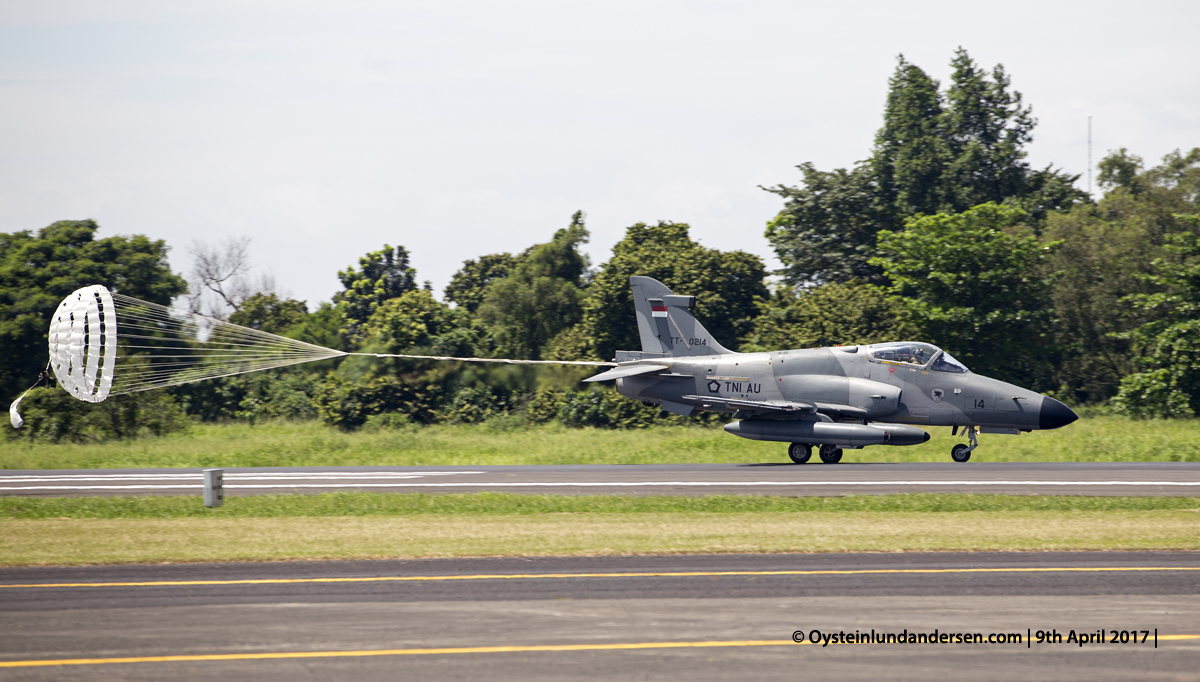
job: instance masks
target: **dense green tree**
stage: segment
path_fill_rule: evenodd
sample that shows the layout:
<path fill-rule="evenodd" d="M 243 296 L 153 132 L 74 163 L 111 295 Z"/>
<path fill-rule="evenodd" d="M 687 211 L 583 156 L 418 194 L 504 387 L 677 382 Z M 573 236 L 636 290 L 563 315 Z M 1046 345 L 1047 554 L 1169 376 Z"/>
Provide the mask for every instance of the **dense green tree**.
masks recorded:
<path fill-rule="evenodd" d="M 478 260 L 471 259 L 464 261 L 462 268 L 454 274 L 444 292 L 445 298 L 472 313 L 476 312 L 484 300 L 487 288 L 493 281 L 506 277 L 518 261 L 509 253 L 482 255 Z"/>
<path fill-rule="evenodd" d="M 742 349 L 761 351 L 875 343 L 911 339 L 918 333 L 909 320 L 903 301 L 891 295 L 882 287 L 851 282 L 847 284 L 829 284 L 802 290 L 798 294 L 789 288 L 781 288 L 762 306 L 761 313 L 754 321 L 754 327 Z"/>
<path fill-rule="evenodd" d="M 283 335 L 312 344 L 343 351 L 350 350 L 344 331 L 345 318 L 338 307 L 326 302 L 322 302 L 315 311 L 303 317 L 298 324 L 292 327 Z"/>
<path fill-rule="evenodd" d="M 1081 208 L 1065 214 L 1051 215 L 1043 235 L 1062 244 L 1048 262 L 1048 270 L 1060 274 L 1052 293 L 1056 318 L 1055 333 L 1062 356 L 1055 369 L 1055 387 L 1061 398 L 1078 404 L 1102 401 L 1115 395 L 1122 377 L 1131 372 L 1131 341 L 1119 335 L 1147 321 L 1146 313 L 1121 304 L 1122 299 L 1132 293 L 1152 291 L 1152 287 L 1140 277 L 1149 272 L 1150 264 L 1160 251 L 1148 234 L 1146 223 L 1133 214 L 1117 220 L 1104 220 L 1094 208 Z"/>
<path fill-rule="evenodd" d="M 160 390 L 113 396 L 98 404 L 84 402 L 57 388 L 35 388 L 23 399 L 20 408 L 26 424 L 20 429 L 3 428 L 0 432 L 0 442 L 11 440 L 53 442 L 98 442 L 130 439 L 142 436 L 157 436 L 185 431 L 193 425 L 171 394 Z"/>
<path fill-rule="evenodd" d="M 1138 340 L 1146 352 L 1134 361 L 1140 371 L 1123 378 L 1116 404 L 1123 412 L 1146 417 L 1190 417 L 1200 413 L 1200 214 L 1176 216 L 1193 230 L 1172 235 L 1164 248 L 1168 256 L 1156 260 L 1153 265 L 1157 273 L 1145 277 L 1160 290 L 1154 293 L 1130 295 L 1129 300 L 1136 307 L 1158 312 L 1157 318 L 1133 330 L 1129 335 Z"/>
<path fill-rule="evenodd" d="M 324 375 L 338 366 L 343 359 L 332 359 L 319 362 L 181 385 L 167 390 L 180 402 L 188 416 L 201 421 L 245 420 L 253 423 L 258 420 L 271 418 L 310 419 L 318 415 L 312 400 L 316 385 Z M 304 302 L 291 299 L 281 299 L 275 294 L 260 293 L 247 298 L 229 318 L 232 323 L 339 350 L 348 350 L 341 329 L 346 320 L 337 309 L 328 303 L 324 303 L 310 315 Z"/>
<path fill-rule="evenodd" d="M 167 306 L 173 299 L 187 291 L 186 280 L 171 271 L 167 259 L 168 247 L 164 241 L 150 239 L 142 235 L 118 236 L 95 239 L 100 226 L 93 220 L 57 222 L 36 232 L 26 231 L 0 235 L 0 349 L 0 395 L 7 401 L 14 399 L 35 381 L 48 359 L 47 338 L 50 316 L 64 298 L 76 289 L 93 284 L 103 284 L 113 291 Z"/>
<path fill-rule="evenodd" d="M 190 383 L 168 389 L 189 417 L 202 422 L 241 420 L 253 423 L 261 419 L 280 418 L 299 420 L 315 418 L 317 413 L 312 401 L 316 385 L 333 365 L 331 361 L 302 365 Z"/>
<path fill-rule="evenodd" d="M 1113 401 L 1118 412 L 1141 418 L 1187 418 L 1200 414 L 1200 320 L 1192 319 L 1169 326 L 1158 335 L 1151 338 L 1147 354 L 1136 359 L 1139 371 L 1122 378 L 1118 394 Z"/>
<path fill-rule="evenodd" d="M 1153 194 L 1150 198 L 1160 209 L 1159 220 L 1165 216 L 1195 208 L 1200 201 L 1200 148 L 1194 148 L 1185 154 L 1177 149 L 1167 154 L 1158 166 L 1145 170 L 1143 159 L 1122 148 L 1109 154 L 1098 163 L 1098 183 L 1109 195 L 1122 192 L 1139 197 L 1145 193 Z"/>
<path fill-rule="evenodd" d="M 363 348 L 369 351 L 418 355 L 538 357 L 547 344 L 579 319 L 579 304 L 587 272 L 587 259 L 577 249 L 588 237 L 581 212 L 548 243 L 533 246 L 517 258 L 488 256 L 467 263 L 456 278 L 456 307 L 437 301 L 428 289 L 413 289 L 378 304 L 371 316 L 359 328 Z M 413 424 L 443 421 L 470 423 L 487 420 L 518 408 L 521 396 L 534 390 L 540 382 L 537 373 L 526 368 L 500 367 L 400 358 L 375 359 L 353 358 L 318 387 L 314 401 L 326 423 L 350 430 L 381 419 L 396 417 Z M 478 316 L 469 309 L 478 304 Z"/>
<path fill-rule="evenodd" d="M 936 213 L 945 203 L 943 177 L 952 154 L 944 133 L 946 118 L 939 84 L 922 70 L 899 56 L 896 70 L 889 82 L 889 90 L 884 112 L 884 123 L 876 135 L 874 148 L 869 167 L 873 175 L 877 194 L 872 199 L 881 203 L 886 209 L 878 212 L 876 229 L 898 227 L 895 216 Z"/>
<path fill-rule="evenodd" d="M 945 213 L 908 219 L 904 232 L 883 231 L 879 237 L 879 256 L 876 261 L 892 281 L 892 293 L 902 298 L 923 340 L 938 344 L 979 373 L 1025 385 L 1036 384 L 1043 387 L 1047 380 L 1052 340 L 1050 304 L 1052 277 L 1045 275 L 1045 262 L 1057 244 L 1041 244 L 1032 233 L 1020 229 L 1026 214 L 1017 209 L 987 203 L 957 214 Z"/>
<path fill-rule="evenodd" d="M 556 416 L 557 421 L 566 426 L 577 428 L 585 427 L 600 428 L 642 428 L 650 426 L 661 419 L 666 414 L 658 408 L 642 404 L 619 395 L 614 390 L 598 387 L 590 390 L 565 392 L 562 396 Z"/>
<path fill-rule="evenodd" d="M 345 361 L 319 385 L 313 400 L 325 422 L 345 429 L 358 428 L 377 415 L 392 414 L 414 423 L 430 423 L 440 420 L 461 386 L 474 384 L 473 373 L 456 363 L 400 358 L 373 358 L 355 357 Z M 428 289 L 417 289 L 383 302 L 361 328 L 363 340 L 360 349 L 369 352 L 427 355 L 480 356 L 479 348 L 486 346 L 486 331 L 481 323 L 464 309 L 451 307 L 435 299 Z"/>
<path fill-rule="evenodd" d="M 1006 203 L 1025 210 L 1028 223 L 1039 229 L 1046 215 L 1086 201 L 1086 194 L 1073 186 L 1079 175 L 1071 175 L 1049 167 L 1035 171 L 1028 165 L 1026 146 L 1033 138 L 1032 131 L 1036 124 L 1031 107 L 1022 106 L 1022 94 L 1010 89 L 1011 81 L 1001 64 L 993 68 L 990 76 L 973 61 L 964 49 L 959 48 L 952 62 L 951 84 L 946 93 L 947 104 L 942 127 L 951 156 L 942 178 L 943 211 L 960 212 L 986 202 Z"/>
<path fill-rule="evenodd" d="M 1038 170 L 1031 170 L 1026 177 L 1024 193 L 1006 198 L 1004 204 L 1021 210 L 1027 214 L 1029 223 L 1038 234 L 1044 229 L 1046 219 L 1051 215 L 1071 210 L 1074 206 L 1089 205 L 1089 199 L 1087 193 L 1075 187 L 1074 183 L 1078 180 L 1078 175 L 1071 175 L 1050 167 Z"/>
<path fill-rule="evenodd" d="M 416 349 L 423 349 L 437 355 L 470 356 L 477 354 L 477 345 L 482 341 L 483 331 L 478 323 L 464 310 L 453 309 L 436 300 L 428 290 L 414 290 L 385 302 L 375 312 L 365 326 L 366 338 L 386 351 L 394 353 L 410 353 Z"/>
<path fill-rule="evenodd" d="M 876 233 L 889 224 L 885 212 L 880 210 L 875 182 L 870 167 L 861 165 L 850 171 L 839 169 L 830 172 L 818 171 L 811 162 L 799 166 L 804 178 L 802 187 L 779 186 L 767 189 L 785 199 L 785 208 L 768 223 L 766 235 L 784 266 L 780 273 L 790 285 L 805 286 L 827 282 L 845 282 L 855 279 L 871 282 L 880 282 L 881 270 L 868 262 L 875 252 Z"/>
<path fill-rule="evenodd" d="M 958 213 L 985 202 L 1006 203 L 1024 211 L 1036 231 L 1047 214 L 1086 200 L 1086 195 L 1073 187 L 1076 177 L 1051 168 L 1032 170 L 1024 158 L 1036 122 L 999 64 L 990 75 L 976 65 L 961 47 L 955 54 L 950 86 L 942 93 L 939 83 L 901 56 L 890 82 L 882 126 L 877 133 L 871 158 L 849 170 L 819 171 L 811 164 L 802 164 L 803 185 L 766 188 L 786 200 L 782 211 L 768 223 L 766 235 L 784 266 L 780 271 L 788 285 L 799 286 L 857 280 L 882 284 L 879 271 L 871 265 L 880 230 L 900 231 L 908 218 L 941 212 Z"/>
<path fill-rule="evenodd" d="M 1022 107 L 1022 94 L 1010 90 L 1010 80 L 1002 65 L 996 65 L 989 80 L 987 73 L 976 65 L 964 49 L 959 47 L 952 62 L 951 84 L 946 93 L 947 106 L 941 127 L 952 156 L 942 176 L 943 210 L 959 212 L 986 202 L 1000 203 L 1011 197 L 1021 197 L 1027 192 L 1026 181 L 1030 172 L 1024 147 L 1032 140 L 1032 130 L 1036 123 L 1029 107 Z"/>
<path fill-rule="evenodd" d="M 467 386 L 458 390 L 450 404 L 444 419 L 451 423 L 482 423 L 520 408 L 521 395 L 512 393 L 503 387 L 483 386 Z"/>
<path fill-rule="evenodd" d="M 354 430 L 364 425 L 373 416 L 391 414 L 404 415 L 414 423 L 427 424 L 436 422 L 439 417 L 437 408 L 444 400 L 447 389 L 446 384 L 415 380 L 411 377 L 383 376 L 358 382 L 347 381 L 336 375 L 331 375 L 316 387 L 313 401 L 323 421 L 327 424 L 343 430 Z"/>
<path fill-rule="evenodd" d="M 487 287 L 483 302 L 478 309 L 478 316 L 490 329 L 499 354 L 503 357 L 539 359 L 543 351 L 558 334 L 580 321 L 589 263 L 587 257 L 578 248 L 589 239 L 582 210 L 574 215 L 568 227 L 557 231 L 550 242 L 532 247 L 520 257 L 507 276 L 493 280 Z"/>
<path fill-rule="evenodd" d="M 1165 155 L 1160 164 L 1133 175 L 1128 181 L 1128 185 L 1110 185 L 1095 214 L 1104 220 L 1135 218 L 1145 224 L 1148 238 L 1158 246 L 1166 244 L 1172 235 L 1195 230 L 1195 226 L 1185 216 L 1200 212 L 1200 148 L 1194 148 L 1186 154 L 1176 150 Z M 1107 157 L 1105 162 L 1121 153 L 1117 152 Z"/>
<path fill-rule="evenodd" d="M 301 324 L 308 314 L 306 302 L 290 299 L 281 299 L 275 294 L 258 293 L 247 298 L 235 312 L 230 315 L 228 322 L 274 334 L 282 334 Z"/>
<path fill-rule="evenodd" d="M 386 245 L 382 250 L 371 252 L 359 259 L 360 269 L 356 270 L 353 266 L 337 273 L 344 289 L 334 295 L 334 301 L 342 311 L 346 321 L 346 332 L 353 340 L 361 339 L 361 328 L 382 303 L 417 288 L 416 270 L 409 265 L 409 252 L 402 246 L 393 247 Z"/>
<path fill-rule="evenodd" d="M 1133 360 L 1152 351 L 1146 344 L 1154 337 L 1130 335 L 1133 330 L 1164 317 L 1166 310 L 1122 303 L 1127 297 L 1152 294 L 1162 289 L 1152 276 L 1158 272 L 1154 261 L 1171 256 L 1164 248 L 1169 235 L 1194 229 L 1178 215 L 1200 212 L 1200 150 L 1169 153 L 1160 165 L 1145 170 L 1141 159 L 1124 149 L 1108 154 L 1100 163 L 1100 184 L 1107 192 L 1097 204 L 1080 204 L 1068 212 L 1050 215 L 1043 236 L 1063 243 L 1050 260 L 1049 269 L 1060 274 L 1054 290 L 1057 344 L 1063 353 L 1056 367 L 1055 384 L 1070 401 L 1097 404 L 1115 396 L 1122 378 L 1134 371 Z"/>
<path fill-rule="evenodd" d="M 639 350 L 641 346 L 631 295 L 629 277 L 635 275 L 648 276 L 659 280 L 679 294 L 695 296 L 698 302 L 694 314 L 721 344 L 735 350 L 739 340 L 750 331 L 760 302 L 767 298 L 764 265 L 758 257 L 741 251 L 724 252 L 704 247 L 690 239 L 688 224 L 660 222 L 654 226 L 638 223 L 628 228 L 624 238 L 614 247 L 611 259 L 603 265 L 589 287 L 582 326 L 594 349 L 594 357 L 612 359 L 616 350 Z"/>
<path fill-rule="evenodd" d="M 1101 188 L 1107 190 L 1122 188 L 1133 194 L 1138 194 L 1143 188 L 1140 177 L 1144 169 L 1144 160 L 1140 157 L 1131 153 L 1125 148 L 1120 148 L 1115 152 L 1111 152 L 1102 159 L 1097 165 L 1097 181 Z"/>
<path fill-rule="evenodd" d="M 480 405 L 477 411 L 461 403 L 474 393 L 467 392 L 456 404 L 456 395 L 477 382 L 473 371 L 454 363 L 399 358 L 369 359 L 359 357 L 344 362 L 316 388 L 313 403 L 326 423 L 344 429 L 356 429 L 373 420 L 391 420 L 405 423 L 426 424 L 447 419 L 469 421 L 493 408 Z M 435 299 L 429 288 L 412 289 L 378 304 L 372 314 L 359 328 L 362 349 L 373 352 L 425 355 L 474 356 L 489 348 L 486 327 L 463 307 L 454 308 Z"/>
<path fill-rule="evenodd" d="M 601 360 L 595 353 L 591 339 L 585 329 L 584 324 L 581 322 L 563 330 L 553 338 L 543 353 L 544 359 L 553 360 L 577 361 L 584 360 Z"/>

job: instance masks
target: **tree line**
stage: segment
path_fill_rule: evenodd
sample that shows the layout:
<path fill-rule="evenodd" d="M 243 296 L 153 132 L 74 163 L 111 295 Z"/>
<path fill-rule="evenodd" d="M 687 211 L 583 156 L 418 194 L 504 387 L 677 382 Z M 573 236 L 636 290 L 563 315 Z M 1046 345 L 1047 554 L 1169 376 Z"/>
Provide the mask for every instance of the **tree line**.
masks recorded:
<path fill-rule="evenodd" d="M 668 222 L 631 225 L 606 261 L 594 267 L 580 248 L 590 238 L 582 210 L 551 236 L 519 253 L 486 254 L 465 261 L 438 300 L 403 246 L 385 245 L 337 273 L 343 288 L 316 309 L 273 292 L 270 278 L 249 279 L 245 240 L 216 248 L 192 245 L 192 282 L 168 268 L 166 243 L 137 235 L 97 239 L 95 221 L 62 221 L 39 230 L 0 235 L 0 386 L 9 401 L 19 395 L 45 365 L 45 328 L 58 301 L 75 288 L 99 282 L 125 294 L 163 304 L 179 301 L 232 322 L 342 350 L 406 354 L 608 361 L 618 349 L 640 348 L 628 282 L 629 275 L 648 275 L 697 298 L 697 315 L 721 342 L 742 352 L 917 339 L 943 346 L 975 371 L 1054 395 L 1073 405 L 1104 405 L 1137 417 L 1190 417 L 1200 410 L 1200 244 L 1200 149 L 1173 152 L 1152 167 L 1124 148 L 1110 153 L 1098 164 L 1099 200 L 1075 188 L 1078 176 L 1026 162 L 1036 120 L 1002 66 L 983 70 L 960 48 L 945 87 L 901 56 L 891 78 L 881 126 L 866 160 L 828 172 L 800 163 L 801 183 L 764 188 L 781 198 L 782 210 L 767 223 L 766 236 L 784 267 L 774 274 L 752 253 L 708 249 L 692 239 L 687 224 Z M 588 371 L 356 357 L 115 398 L 96 406 L 76 405 L 63 394 L 45 390 L 31 395 L 28 438 L 99 438 L 165 432 L 191 420 L 317 418 L 341 428 L 444 422 L 636 426 L 677 419 L 598 387 L 580 390 L 578 382 Z"/>

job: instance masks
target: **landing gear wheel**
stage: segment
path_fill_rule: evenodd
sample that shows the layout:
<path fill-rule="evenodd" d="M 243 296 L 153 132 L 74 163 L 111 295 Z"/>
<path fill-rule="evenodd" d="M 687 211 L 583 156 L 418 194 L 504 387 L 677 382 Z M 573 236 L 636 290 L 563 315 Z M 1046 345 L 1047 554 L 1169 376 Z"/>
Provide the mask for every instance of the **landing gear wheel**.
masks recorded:
<path fill-rule="evenodd" d="M 976 434 L 979 427 L 973 426 L 967 426 L 966 431 L 970 445 L 960 444 L 953 446 L 951 453 L 952 458 L 955 462 L 964 463 L 970 459 L 971 452 L 979 446 L 979 443 Z"/>
<path fill-rule="evenodd" d="M 971 453 L 971 448 L 964 444 L 959 444 L 952 447 L 951 456 L 955 462 L 964 463 L 970 459 Z"/>
<path fill-rule="evenodd" d="M 804 443 L 792 443 L 788 449 L 788 454 L 792 461 L 797 464 L 805 464 L 810 458 L 812 453 L 812 449 L 811 445 Z"/>
<path fill-rule="evenodd" d="M 823 463 L 828 464 L 837 464 L 841 459 L 843 451 L 835 445 L 829 444 L 821 446 L 819 456 Z"/>

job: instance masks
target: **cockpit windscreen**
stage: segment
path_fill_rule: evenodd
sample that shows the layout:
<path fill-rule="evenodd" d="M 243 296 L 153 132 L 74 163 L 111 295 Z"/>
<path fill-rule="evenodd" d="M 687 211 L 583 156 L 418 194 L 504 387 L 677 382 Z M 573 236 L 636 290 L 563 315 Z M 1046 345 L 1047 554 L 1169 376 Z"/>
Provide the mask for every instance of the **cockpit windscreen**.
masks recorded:
<path fill-rule="evenodd" d="M 871 345 L 869 351 L 871 360 L 887 362 L 900 363 L 923 366 L 927 364 L 932 357 L 941 350 L 931 344 L 915 342 L 900 342 Z"/>
<path fill-rule="evenodd" d="M 931 369 L 937 371 L 955 373 L 967 373 L 967 368 L 944 351 L 932 364 Z"/>

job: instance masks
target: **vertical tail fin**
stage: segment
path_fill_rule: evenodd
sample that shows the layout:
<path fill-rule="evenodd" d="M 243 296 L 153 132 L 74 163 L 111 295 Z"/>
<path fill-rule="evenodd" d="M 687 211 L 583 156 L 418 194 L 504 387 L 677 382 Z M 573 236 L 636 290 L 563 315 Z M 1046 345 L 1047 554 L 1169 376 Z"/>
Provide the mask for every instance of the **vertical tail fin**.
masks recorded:
<path fill-rule="evenodd" d="M 720 345 L 690 312 L 695 304 L 695 297 L 676 295 L 662 283 L 650 277 L 632 276 L 631 283 L 634 303 L 643 352 L 660 353 L 672 356 L 692 356 L 725 354 L 733 352 Z"/>

